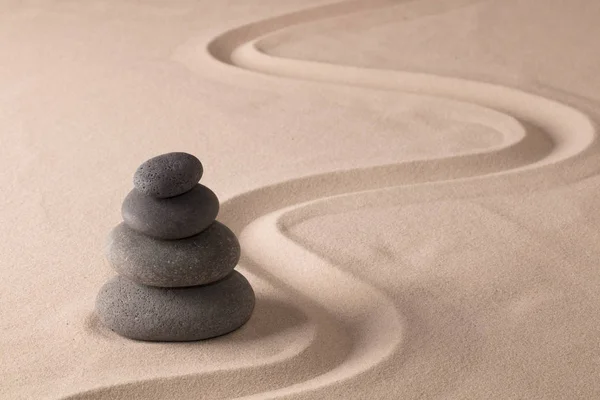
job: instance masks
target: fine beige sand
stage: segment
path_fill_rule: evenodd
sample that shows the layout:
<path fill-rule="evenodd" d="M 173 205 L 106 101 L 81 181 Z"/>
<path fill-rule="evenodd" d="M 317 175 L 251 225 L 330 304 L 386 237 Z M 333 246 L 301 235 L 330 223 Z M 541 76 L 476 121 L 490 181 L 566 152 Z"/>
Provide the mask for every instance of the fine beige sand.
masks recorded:
<path fill-rule="evenodd" d="M 320 0 L 268 0 L 215 2 L 186 0 L 0 1 L 0 184 L 3 190 L 0 290 L 0 399 L 600 399 L 600 148 L 597 123 L 600 119 L 600 3 L 593 0 L 358 0 L 333 3 Z M 202 182 L 215 191 L 223 203 L 218 219 L 237 233 L 244 253 L 238 269 L 248 277 L 258 295 L 252 320 L 234 334 L 195 343 L 146 343 L 127 340 L 102 327 L 93 312 L 95 295 L 113 272 L 101 253 L 108 230 L 121 221 L 120 207 L 136 167 L 149 157 L 171 151 L 187 151 L 201 158 L 206 170 Z"/>

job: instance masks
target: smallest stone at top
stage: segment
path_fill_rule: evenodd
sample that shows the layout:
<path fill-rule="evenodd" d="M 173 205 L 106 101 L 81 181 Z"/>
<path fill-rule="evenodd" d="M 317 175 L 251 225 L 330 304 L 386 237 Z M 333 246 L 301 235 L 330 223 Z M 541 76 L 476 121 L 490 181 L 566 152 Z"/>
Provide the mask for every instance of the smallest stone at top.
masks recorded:
<path fill-rule="evenodd" d="M 177 196 L 187 192 L 196 186 L 203 174 L 203 167 L 200 161 L 194 156 L 190 154 L 182 152 L 173 152 L 157 156 L 146 161 L 140 165 L 134 175 L 133 181 L 135 188 L 143 194 L 157 198 L 167 198 Z"/>

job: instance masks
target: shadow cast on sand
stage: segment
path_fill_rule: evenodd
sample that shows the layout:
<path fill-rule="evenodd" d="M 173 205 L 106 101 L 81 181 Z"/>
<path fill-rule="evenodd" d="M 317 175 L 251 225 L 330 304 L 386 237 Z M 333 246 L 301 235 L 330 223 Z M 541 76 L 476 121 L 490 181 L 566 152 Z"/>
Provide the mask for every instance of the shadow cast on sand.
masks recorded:
<path fill-rule="evenodd" d="M 301 310 L 289 304 L 280 301 L 259 296 L 257 296 L 254 310 L 249 321 L 244 324 L 241 328 L 231 333 L 221 336 L 204 340 L 199 342 L 206 342 L 220 338 L 225 338 L 233 343 L 244 343 L 267 338 L 308 323 L 308 318 Z M 108 340 L 123 340 L 123 338 L 102 325 L 101 321 L 95 313 L 90 313 L 85 320 L 85 329 L 88 334 Z M 169 342 L 143 341 L 137 341 L 151 344 L 163 344 Z M 192 345 L 199 341 L 192 341 L 179 343 Z"/>
<path fill-rule="evenodd" d="M 243 329 L 238 330 L 229 335 L 232 341 L 243 343 L 259 339 L 263 339 L 308 323 L 308 318 L 302 311 L 288 304 L 279 301 L 257 297 L 256 304 L 251 318 L 243 327 Z"/>
<path fill-rule="evenodd" d="M 269 389 L 273 384 L 286 385 L 291 377 L 284 372 L 293 370 L 292 365 L 298 358 L 311 359 L 317 368 L 305 372 L 304 378 L 308 379 L 321 371 L 318 350 L 325 344 L 330 332 L 323 328 L 326 324 L 322 324 L 313 329 L 314 325 L 302 311 L 293 305 L 277 300 L 258 296 L 254 312 L 248 322 L 233 333 L 201 341 L 176 343 L 134 341 L 148 346 L 148 352 L 154 347 L 174 346 L 187 348 L 191 351 L 215 344 L 224 345 L 229 347 L 244 346 L 256 341 L 264 341 L 277 336 L 285 336 L 286 332 L 301 330 L 309 333 L 307 338 L 297 343 L 290 343 L 289 348 L 280 353 L 274 355 L 264 364 L 259 365 L 234 363 L 222 366 L 208 372 L 137 380 L 132 382 L 102 386 L 62 398 L 71 400 L 96 399 L 130 399 L 135 398 L 172 399 L 173 393 L 178 392 L 182 385 L 188 389 L 186 393 L 177 397 L 181 399 L 197 399 L 200 392 L 203 399 L 219 399 L 248 395 Z M 96 314 L 90 314 L 86 319 L 86 328 L 90 334 L 107 341 L 121 341 L 126 340 L 101 325 Z M 216 384 L 226 380 L 226 385 Z M 276 376 L 265 380 L 265 376 Z"/>

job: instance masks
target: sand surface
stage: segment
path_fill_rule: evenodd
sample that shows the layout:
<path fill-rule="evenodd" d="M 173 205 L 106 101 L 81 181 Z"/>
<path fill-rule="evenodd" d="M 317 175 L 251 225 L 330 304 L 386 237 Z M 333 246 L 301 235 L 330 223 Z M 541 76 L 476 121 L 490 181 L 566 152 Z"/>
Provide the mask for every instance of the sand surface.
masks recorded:
<path fill-rule="evenodd" d="M 0 1 L 0 181 L 3 191 L 0 285 L 0 399 L 600 399 L 600 277 L 598 266 L 600 255 L 600 148 L 596 122 L 600 120 L 599 36 L 600 3 L 593 0 L 467 0 L 243 1 L 75 0 Z M 101 252 L 108 231 L 121 220 L 120 207 L 136 167 L 147 158 L 170 151 L 186 151 L 199 156 L 205 167 L 204 184 L 214 189 L 223 204 L 218 219 L 237 233 L 244 253 L 238 269 L 247 276 L 257 292 L 257 307 L 250 322 L 234 334 L 203 342 L 178 344 L 134 342 L 102 328 L 92 310 L 99 287 L 114 274 Z"/>

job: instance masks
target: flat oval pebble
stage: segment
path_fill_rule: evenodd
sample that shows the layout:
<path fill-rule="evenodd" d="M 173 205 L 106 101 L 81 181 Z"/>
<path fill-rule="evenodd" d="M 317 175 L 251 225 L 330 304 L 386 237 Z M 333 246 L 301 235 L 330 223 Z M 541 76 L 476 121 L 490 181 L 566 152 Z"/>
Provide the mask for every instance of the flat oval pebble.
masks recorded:
<path fill-rule="evenodd" d="M 198 235 L 179 240 L 165 240 L 155 239 L 144 235 L 130 228 L 124 223 L 117 225 L 109 234 L 106 249 L 106 255 L 109 262 L 116 271 L 138 283 L 151 286 L 174 287 L 190 286 L 207 284 L 219 280 L 231 273 L 239 261 L 240 255 L 240 246 L 235 234 L 224 225 L 216 221 Z"/>
<path fill-rule="evenodd" d="M 127 195 L 122 205 L 122 215 L 125 222 L 128 226 L 144 234 L 161 239 L 179 239 L 196 235 L 205 229 L 216 219 L 219 209 L 219 201 L 216 195 L 209 188 L 197 183 L 193 189 L 179 196 L 162 199 L 147 196 L 134 189 Z"/>
<path fill-rule="evenodd" d="M 116 276 L 102 287 L 96 300 L 96 312 L 103 324 L 121 336 L 137 340 L 152 341 L 189 341 L 205 339 L 222 335 L 237 329 L 249 320 L 255 304 L 254 292 L 247 280 L 235 270 L 224 279 L 209 285 L 185 288 L 160 288 L 140 285 L 122 276 Z"/>
<path fill-rule="evenodd" d="M 166 198 L 180 195 L 192 189 L 201 179 L 203 172 L 203 167 L 200 161 L 194 156 L 190 154 L 182 152 L 172 152 L 149 159 L 139 166 L 134 175 L 133 182 L 136 189 L 146 195 L 158 198 Z"/>

